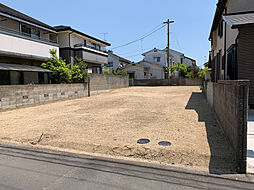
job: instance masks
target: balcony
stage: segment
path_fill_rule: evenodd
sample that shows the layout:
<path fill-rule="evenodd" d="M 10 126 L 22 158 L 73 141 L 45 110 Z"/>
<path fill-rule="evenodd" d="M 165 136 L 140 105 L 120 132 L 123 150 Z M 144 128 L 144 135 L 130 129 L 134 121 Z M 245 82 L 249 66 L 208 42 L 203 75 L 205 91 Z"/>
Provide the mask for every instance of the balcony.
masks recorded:
<path fill-rule="evenodd" d="M 80 58 L 87 62 L 98 64 L 107 64 L 108 62 L 108 55 L 107 51 L 103 50 L 99 50 L 94 48 L 94 47 L 82 44 L 77 44 L 73 47 L 75 47 L 75 55 Z"/>
<path fill-rule="evenodd" d="M 38 36 L 31 34 L 26 33 L 19 31 L 4 27 L 0 26 L 0 32 L 7 34 L 18 36 L 23 38 L 27 38 L 28 39 L 37 41 L 46 42 L 50 43 L 57 44 L 57 38 L 56 34 L 51 33 L 53 34 L 51 35 L 56 35 L 48 38 L 44 38 L 40 36 Z"/>
<path fill-rule="evenodd" d="M 50 57 L 49 49 L 57 49 L 59 56 L 59 49 L 57 44 L 55 40 L 54 42 L 49 39 L 39 38 L 32 35 L 25 35 L 18 31 L 1 27 L 0 28 L 0 53 L 4 53 L 5 55 L 18 57 L 22 56 L 23 57 L 37 58 L 42 59 L 49 57 Z"/>
<path fill-rule="evenodd" d="M 106 50 L 96 49 L 96 47 L 91 46 L 83 44 L 75 44 L 74 47 L 77 48 L 86 48 L 100 52 L 102 52 L 108 54 Z"/>

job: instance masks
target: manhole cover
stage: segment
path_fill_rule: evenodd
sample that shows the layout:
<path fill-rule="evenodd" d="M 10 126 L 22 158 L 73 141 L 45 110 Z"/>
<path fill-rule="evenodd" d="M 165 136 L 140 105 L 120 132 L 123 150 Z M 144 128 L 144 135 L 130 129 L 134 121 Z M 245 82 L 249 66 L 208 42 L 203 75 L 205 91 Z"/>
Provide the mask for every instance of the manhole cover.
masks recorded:
<path fill-rule="evenodd" d="M 150 141 L 151 140 L 147 139 L 143 138 L 145 139 L 139 139 L 137 142 L 137 143 L 142 144 L 146 144 L 150 142 Z"/>
<path fill-rule="evenodd" d="M 171 143 L 168 141 L 160 141 L 158 144 L 162 146 L 171 146 Z"/>

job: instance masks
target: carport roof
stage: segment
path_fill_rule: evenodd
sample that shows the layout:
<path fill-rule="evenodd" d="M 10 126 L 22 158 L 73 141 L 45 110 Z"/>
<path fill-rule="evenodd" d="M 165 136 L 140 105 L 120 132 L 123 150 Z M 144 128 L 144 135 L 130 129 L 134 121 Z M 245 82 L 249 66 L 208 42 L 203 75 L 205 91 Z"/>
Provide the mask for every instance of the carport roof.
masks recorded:
<path fill-rule="evenodd" d="M 223 18 L 225 21 L 232 29 L 242 27 L 240 26 L 254 25 L 254 12 L 246 12 L 242 13 L 238 13 L 223 15 Z"/>
<path fill-rule="evenodd" d="M 35 72 L 52 72 L 52 71 L 45 69 L 42 68 L 37 66 L 22 65 L 16 64 L 12 64 L 0 63 L 0 70 L 16 71 L 20 71 Z"/>

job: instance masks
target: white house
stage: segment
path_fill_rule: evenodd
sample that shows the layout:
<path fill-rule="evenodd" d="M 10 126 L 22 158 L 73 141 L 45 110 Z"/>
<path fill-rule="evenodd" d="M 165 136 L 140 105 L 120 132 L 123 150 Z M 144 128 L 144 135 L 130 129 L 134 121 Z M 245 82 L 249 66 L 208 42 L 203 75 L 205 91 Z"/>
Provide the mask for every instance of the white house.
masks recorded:
<path fill-rule="evenodd" d="M 148 62 L 143 60 L 137 63 L 134 63 L 126 65 L 123 69 L 128 73 L 130 78 L 139 79 L 164 79 L 165 77 L 165 66 L 150 62 Z"/>
<path fill-rule="evenodd" d="M 20 12 L 4 5 L 0 3 L 0 85 L 15 85 L 32 83 L 35 84 L 40 84 L 49 83 L 48 76 L 49 70 L 43 69 L 40 66 L 46 59 L 50 57 L 50 49 L 57 49 L 57 55 L 59 55 L 59 49 L 58 45 L 57 40 L 58 39 L 56 30 L 52 27 Z"/>
<path fill-rule="evenodd" d="M 167 66 L 167 48 L 166 48 L 162 50 L 154 48 L 154 49 L 151 50 L 142 54 L 144 57 L 144 61 L 155 63 L 160 65 Z M 181 62 L 181 63 L 186 65 L 187 66 L 191 66 L 196 65 L 196 61 L 193 59 L 186 57 L 184 54 L 174 50 L 170 49 L 170 61 L 169 66 L 177 65 L 176 64 L 176 62 Z"/>
<path fill-rule="evenodd" d="M 87 64 L 89 73 L 102 73 L 104 66 L 104 65 L 108 63 L 108 54 L 105 48 L 106 46 L 110 46 L 110 43 L 108 43 L 99 39 L 72 28 L 69 26 L 65 26 L 61 25 L 59 26 L 55 26 L 55 28 L 58 33 L 59 44 L 60 52 L 60 57 L 61 57 L 66 60 L 67 63 L 73 65 L 74 63 L 74 58 L 76 57 L 81 59 Z"/>
<path fill-rule="evenodd" d="M 116 70 L 121 68 L 132 62 L 115 54 L 111 51 L 108 51 L 108 63 L 106 64 L 106 68 L 109 69 L 110 72 L 112 72 L 112 70 L 116 71 Z"/>
<path fill-rule="evenodd" d="M 145 73 L 146 71 L 145 67 L 139 64 L 135 63 L 132 63 L 127 65 L 122 69 L 125 70 L 128 74 L 130 79 L 148 79 L 148 75 L 147 77 Z"/>

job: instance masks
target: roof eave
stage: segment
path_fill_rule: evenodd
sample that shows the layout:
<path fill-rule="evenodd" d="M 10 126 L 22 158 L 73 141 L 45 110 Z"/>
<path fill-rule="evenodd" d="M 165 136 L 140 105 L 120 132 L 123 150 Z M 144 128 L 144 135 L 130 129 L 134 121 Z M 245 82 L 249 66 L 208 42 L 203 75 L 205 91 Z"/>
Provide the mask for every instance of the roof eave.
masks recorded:
<path fill-rule="evenodd" d="M 59 29 L 58 29 L 56 25 L 55 28 L 57 32 L 70 31 L 74 32 L 83 36 L 99 42 L 107 46 L 111 46 L 111 44 L 107 42 L 101 40 L 86 34 L 70 27 L 71 26 L 64 26 L 63 28 Z"/>

